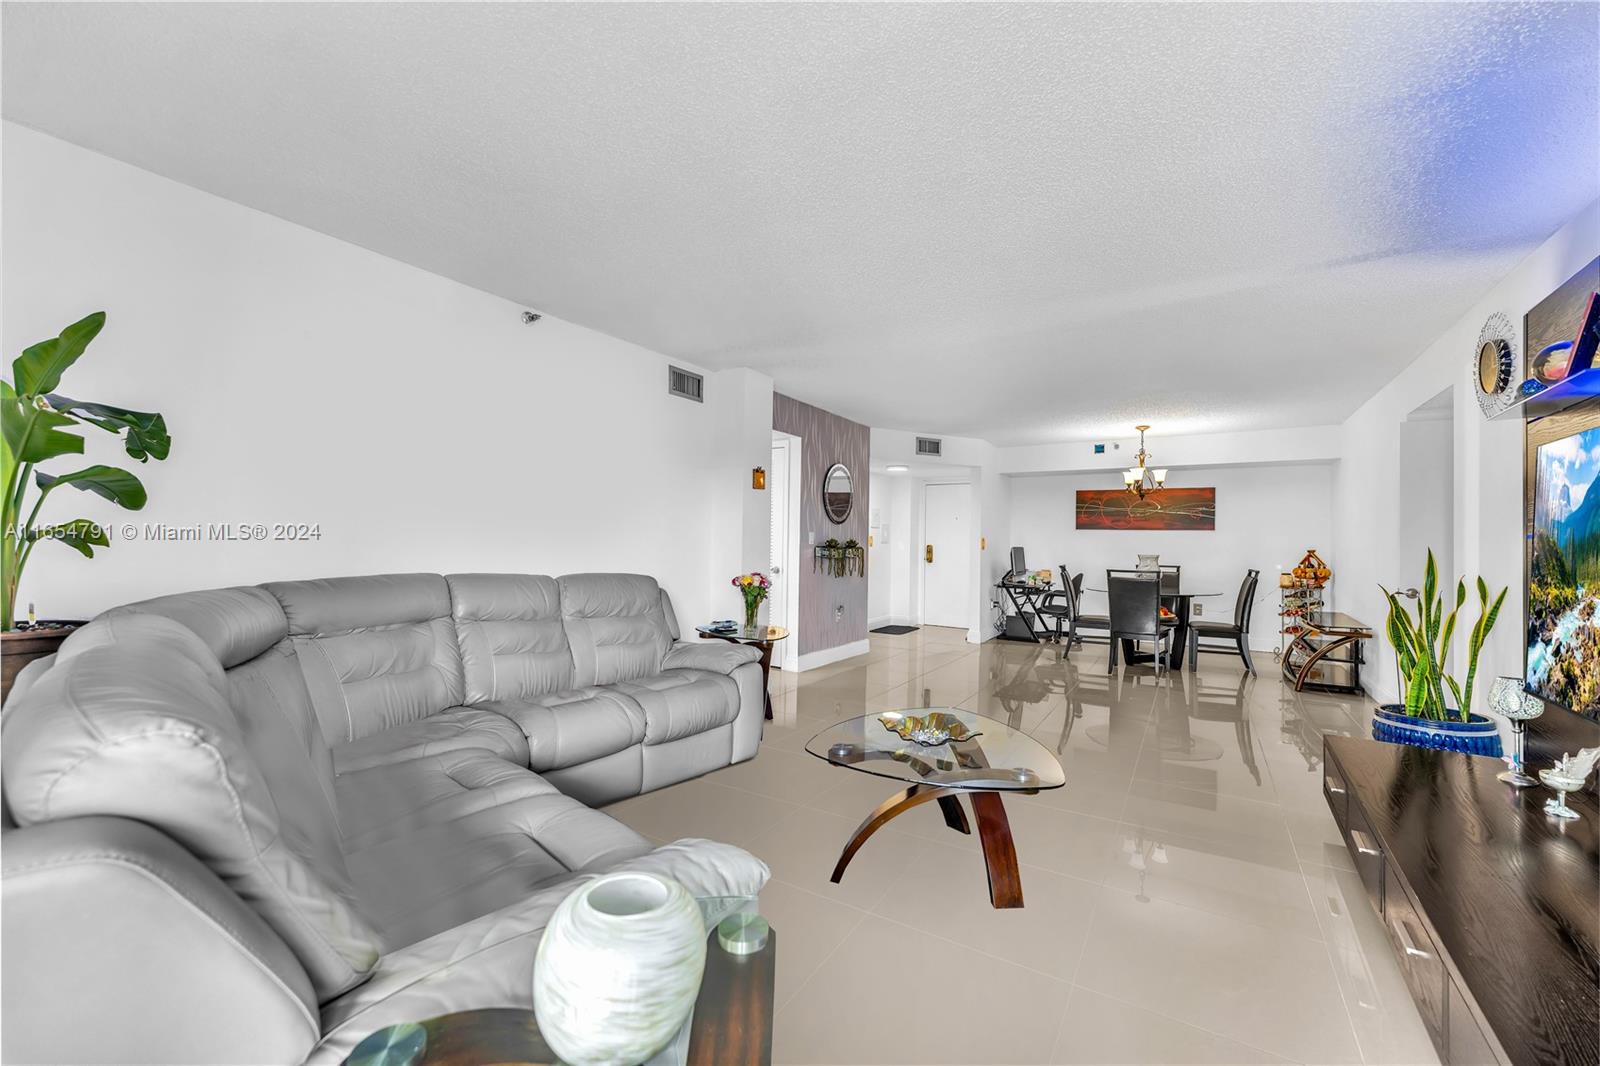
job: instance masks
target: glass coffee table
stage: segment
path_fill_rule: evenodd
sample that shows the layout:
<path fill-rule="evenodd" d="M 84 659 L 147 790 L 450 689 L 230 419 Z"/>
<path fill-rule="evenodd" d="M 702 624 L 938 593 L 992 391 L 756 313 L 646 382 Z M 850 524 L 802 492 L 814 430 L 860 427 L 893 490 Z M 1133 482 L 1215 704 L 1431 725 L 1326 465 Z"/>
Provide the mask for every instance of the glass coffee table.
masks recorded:
<path fill-rule="evenodd" d="M 1024 906 L 1016 853 L 1002 797 L 1006 793 L 1030 795 L 1065 785 L 1064 771 L 1053 753 L 1030 736 L 997 720 L 956 708 L 915 708 L 902 711 L 875 712 L 840 722 L 816 734 L 806 745 L 807 752 L 837 766 L 905 783 L 907 787 L 889 797 L 866 817 L 846 844 L 830 879 L 837 884 L 857 851 L 883 825 L 905 811 L 929 801 L 938 801 L 946 824 L 954 831 L 970 835 L 972 829 L 958 798 L 965 793 L 975 817 L 985 859 L 992 905 L 998 909 Z"/>

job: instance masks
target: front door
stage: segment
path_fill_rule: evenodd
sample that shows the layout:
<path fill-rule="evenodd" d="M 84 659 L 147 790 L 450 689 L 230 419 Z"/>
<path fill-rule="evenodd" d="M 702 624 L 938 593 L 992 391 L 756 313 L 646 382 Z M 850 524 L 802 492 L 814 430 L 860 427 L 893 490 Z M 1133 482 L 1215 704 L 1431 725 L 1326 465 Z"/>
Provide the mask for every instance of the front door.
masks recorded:
<path fill-rule="evenodd" d="M 930 484 L 925 487 L 923 562 L 924 624 L 969 629 L 973 621 L 971 575 L 971 495 L 969 486 L 964 484 Z"/>

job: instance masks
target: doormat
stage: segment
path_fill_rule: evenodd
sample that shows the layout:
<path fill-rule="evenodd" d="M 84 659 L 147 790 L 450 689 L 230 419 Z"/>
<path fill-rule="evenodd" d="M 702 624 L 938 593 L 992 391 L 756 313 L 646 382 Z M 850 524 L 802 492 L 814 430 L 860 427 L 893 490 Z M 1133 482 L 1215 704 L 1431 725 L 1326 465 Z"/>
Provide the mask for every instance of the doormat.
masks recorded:
<path fill-rule="evenodd" d="M 917 631 L 919 627 L 907 625 L 888 625 L 871 630 L 872 633 L 891 635 L 902 635 Z"/>

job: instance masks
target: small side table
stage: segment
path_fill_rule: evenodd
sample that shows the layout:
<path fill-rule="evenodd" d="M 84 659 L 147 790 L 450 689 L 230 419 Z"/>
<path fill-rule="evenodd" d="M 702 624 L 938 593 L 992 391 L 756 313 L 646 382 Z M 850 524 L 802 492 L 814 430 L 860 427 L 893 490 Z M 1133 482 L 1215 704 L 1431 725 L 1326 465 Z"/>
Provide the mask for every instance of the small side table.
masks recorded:
<path fill-rule="evenodd" d="M 1308 611 L 1302 617 L 1302 631 L 1294 637 L 1282 656 L 1282 672 L 1285 679 L 1290 681 L 1296 691 L 1313 690 L 1349 693 L 1361 693 L 1360 669 L 1364 661 L 1361 642 L 1375 637 L 1373 631 L 1361 621 L 1340 612 L 1326 611 Z M 1346 675 L 1343 683 L 1333 678 L 1339 673 Z"/>
<path fill-rule="evenodd" d="M 779 626 L 742 627 L 729 631 L 712 630 L 707 626 L 699 626 L 695 628 L 701 639 L 718 639 L 730 642 L 745 644 L 758 648 L 761 653 L 760 665 L 762 670 L 766 720 L 773 720 L 772 706 L 768 687 L 773 644 L 790 636 L 786 628 Z"/>
<path fill-rule="evenodd" d="M 708 937 L 706 966 L 699 994 L 686 1029 L 650 1061 L 650 1066 L 770 1066 L 775 979 L 776 931 L 769 931 L 767 946 L 747 956 L 732 955 L 719 946 L 714 925 Z M 395 1041 L 394 1050 L 367 1057 L 359 1047 L 342 1066 L 479 1066 L 490 1063 L 524 1066 L 555 1066 L 559 1060 L 543 1041 L 534 1011 L 518 1008 L 486 1008 L 443 1015 L 404 1028 L 425 1033 L 421 1040 L 401 1041 Z"/>

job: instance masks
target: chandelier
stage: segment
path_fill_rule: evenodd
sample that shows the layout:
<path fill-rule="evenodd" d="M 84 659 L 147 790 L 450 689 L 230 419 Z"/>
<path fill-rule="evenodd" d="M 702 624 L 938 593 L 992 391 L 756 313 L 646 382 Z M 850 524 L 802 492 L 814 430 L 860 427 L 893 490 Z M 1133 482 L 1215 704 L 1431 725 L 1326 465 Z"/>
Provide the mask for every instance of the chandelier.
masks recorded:
<path fill-rule="evenodd" d="M 1141 500 L 1162 490 L 1167 473 L 1165 468 L 1150 469 L 1147 465 L 1151 456 L 1146 452 L 1144 434 L 1151 427 L 1147 425 L 1136 426 L 1140 436 L 1139 450 L 1136 456 L 1136 466 L 1125 470 L 1123 474 L 1126 490 Z"/>

